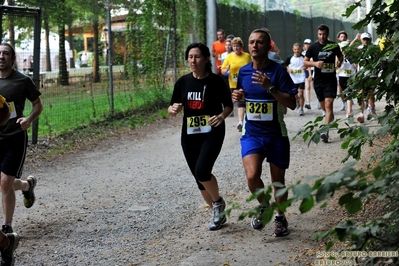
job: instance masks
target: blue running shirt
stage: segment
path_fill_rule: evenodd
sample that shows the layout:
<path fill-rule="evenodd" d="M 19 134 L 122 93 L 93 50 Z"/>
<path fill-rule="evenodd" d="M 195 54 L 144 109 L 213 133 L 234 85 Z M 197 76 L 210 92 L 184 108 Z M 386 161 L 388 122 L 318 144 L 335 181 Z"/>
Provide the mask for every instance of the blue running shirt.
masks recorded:
<path fill-rule="evenodd" d="M 258 84 L 253 84 L 253 80 L 252 77 L 256 70 L 251 62 L 240 69 L 238 77 L 237 89 L 243 88 L 245 95 L 246 108 L 245 125 L 245 135 L 266 137 L 271 136 L 288 136 L 284 118 L 284 113 L 285 107 L 274 98 L 271 93 L 270 93 Z M 270 79 L 275 88 L 285 93 L 295 95 L 297 94 L 297 90 L 291 78 L 285 68 L 273 61 L 269 61 L 269 64 L 263 69 L 258 70 L 267 75 Z"/>

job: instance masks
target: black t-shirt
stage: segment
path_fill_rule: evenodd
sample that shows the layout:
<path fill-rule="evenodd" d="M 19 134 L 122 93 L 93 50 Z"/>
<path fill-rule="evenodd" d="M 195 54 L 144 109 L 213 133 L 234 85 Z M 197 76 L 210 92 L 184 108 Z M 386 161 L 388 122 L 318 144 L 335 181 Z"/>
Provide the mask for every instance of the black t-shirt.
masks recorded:
<path fill-rule="evenodd" d="M 225 126 L 224 121 L 220 126 L 211 128 L 207 126 L 204 117 L 208 119 L 213 116 L 222 113 L 224 107 L 228 106 L 233 107 L 231 96 L 231 92 L 226 83 L 221 76 L 211 73 L 205 79 L 198 79 L 194 78 L 192 72 L 179 78 L 175 84 L 173 94 L 170 102 L 171 106 L 175 103 L 182 103 L 184 112 L 182 131 L 182 141 L 195 141 L 203 138 L 210 134 L 224 134 L 225 130 Z M 186 128 L 189 124 L 189 130 Z"/>
<path fill-rule="evenodd" d="M 320 61 L 324 61 L 322 69 L 315 67 L 314 70 L 314 82 L 322 82 L 324 83 L 336 79 L 336 75 L 335 66 L 336 56 L 342 57 L 342 53 L 338 45 L 335 42 L 329 41 L 324 45 L 323 45 L 318 42 L 313 43 L 306 52 L 306 57 L 313 60 L 315 62 Z M 324 49 L 327 44 L 336 44 L 334 48 L 328 50 Z"/>
<path fill-rule="evenodd" d="M 16 123 L 16 120 L 24 115 L 23 113 L 24 111 L 26 99 L 30 100 L 32 102 L 36 100 L 41 94 L 37 89 L 34 83 L 31 78 L 15 70 L 9 77 L 0 80 L 0 94 L 4 96 L 6 100 L 10 107 L 11 116 L 8 122 L 4 126 L 0 127 L 0 139 L 6 138 L 23 130 L 20 125 L 21 124 Z"/>

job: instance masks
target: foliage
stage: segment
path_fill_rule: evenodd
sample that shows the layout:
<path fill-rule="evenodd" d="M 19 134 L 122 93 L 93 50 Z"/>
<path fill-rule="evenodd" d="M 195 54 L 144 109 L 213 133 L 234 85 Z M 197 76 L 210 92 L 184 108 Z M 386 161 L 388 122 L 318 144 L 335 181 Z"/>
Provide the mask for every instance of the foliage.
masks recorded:
<path fill-rule="evenodd" d="M 169 86 L 161 93 L 157 88 L 140 88 L 130 89 L 128 81 L 121 81 L 115 88 L 115 92 L 114 96 L 115 102 L 115 115 L 110 117 L 109 106 L 109 95 L 103 92 L 107 90 L 107 83 L 90 83 L 84 84 L 82 89 L 74 89 L 74 86 L 58 88 L 55 94 L 46 93 L 42 100 L 45 107 L 41 115 L 41 119 L 38 136 L 41 137 L 53 138 L 75 130 L 82 126 L 88 126 L 88 125 L 113 118 L 119 118 L 123 116 L 129 116 L 135 113 L 142 112 L 146 112 L 150 113 L 159 109 L 163 109 L 168 105 L 171 95 L 171 86 Z M 28 114 L 31 110 L 31 105 L 26 105 L 25 113 Z M 162 112 L 160 115 L 165 116 Z"/>
<path fill-rule="evenodd" d="M 302 26 L 302 21 L 301 23 L 302 18 L 301 14 L 299 10 L 294 10 L 295 19 L 296 23 L 295 22 L 296 28 L 296 39 L 298 43 L 300 43 L 302 42 L 301 38 L 302 36 L 302 29 L 301 24 Z"/>
<path fill-rule="evenodd" d="M 377 33 L 385 39 L 384 48 L 374 45 L 368 45 L 358 50 L 359 42 L 345 49 L 345 53 L 351 62 L 361 64 L 363 68 L 349 80 L 348 97 L 363 100 L 364 96 L 363 88 L 375 88 L 375 93 L 377 100 L 386 100 L 385 110 L 377 116 L 368 116 L 368 122 L 372 119 L 377 120 L 379 127 L 374 131 L 365 125 L 351 125 L 349 120 L 336 120 L 327 126 L 322 124 L 323 117 L 319 117 L 305 125 L 303 130 L 296 135 L 309 143 L 320 143 L 320 132 L 327 130 L 337 130 L 343 141 L 341 147 L 348 150 L 342 169 L 323 177 L 315 176 L 305 178 L 306 183 L 299 182 L 283 190 L 277 194 L 290 190 L 293 196 L 282 206 L 272 204 L 272 209 L 279 208 L 283 210 L 295 202 L 299 202 L 301 213 L 308 212 L 318 204 L 322 207 L 326 206 L 326 199 L 332 199 L 337 191 L 341 190 L 338 204 L 346 209 L 348 216 L 346 220 L 323 233 L 318 234 L 317 238 L 327 242 L 327 250 L 331 248 L 336 241 L 347 241 L 352 244 L 349 248 L 359 250 L 369 249 L 372 245 L 374 250 L 398 250 L 399 244 L 399 207 L 398 203 L 399 197 L 399 172 L 398 168 L 399 144 L 398 138 L 399 130 L 398 92 L 399 36 L 398 24 L 399 10 L 399 1 L 394 1 L 389 4 L 381 0 L 375 1 L 369 14 L 353 27 L 358 30 L 365 26 L 372 20 L 377 24 Z M 379 139 L 388 139 L 387 143 L 381 146 L 372 157 L 366 170 L 356 169 L 356 161 L 347 162 L 349 158 L 362 159 L 362 149 L 368 145 L 373 146 Z M 381 213 L 365 221 L 357 221 L 354 217 L 362 211 L 367 211 L 369 202 L 383 202 L 386 207 Z M 268 198 L 272 198 L 272 190 L 270 186 L 262 191 Z M 357 3 L 347 9 L 347 17 L 361 3 Z M 379 75 L 376 79 L 369 76 L 374 73 Z M 253 211 L 242 214 L 249 217 Z M 264 222 L 270 221 L 270 217 L 265 217 Z M 250 200 L 257 199 L 253 195 Z"/>
<path fill-rule="evenodd" d="M 247 2 L 249 1 L 241 0 L 235 0 L 235 6 L 236 6 L 240 9 L 244 9 L 251 12 L 256 12 L 260 11 L 260 6 L 256 4 L 250 3 Z"/>
<path fill-rule="evenodd" d="M 181 65 L 184 61 L 184 56 L 182 52 L 188 44 L 189 34 L 193 34 L 197 32 L 190 30 L 191 25 L 202 25 L 202 18 L 201 12 L 203 5 L 201 1 L 191 0 L 148 1 L 130 1 L 128 18 L 127 16 L 128 29 L 126 33 L 126 47 L 128 60 L 125 64 L 129 77 L 136 78 L 143 72 L 153 81 L 155 86 L 161 87 L 165 78 L 166 70 L 173 66 Z"/>

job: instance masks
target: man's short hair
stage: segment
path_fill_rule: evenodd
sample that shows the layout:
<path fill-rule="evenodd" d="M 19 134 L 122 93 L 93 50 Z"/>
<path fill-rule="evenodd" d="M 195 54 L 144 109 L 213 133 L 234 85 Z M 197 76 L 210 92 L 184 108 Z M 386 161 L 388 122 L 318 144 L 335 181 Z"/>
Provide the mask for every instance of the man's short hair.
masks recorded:
<path fill-rule="evenodd" d="M 217 32 L 222 32 L 223 34 L 224 36 L 225 34 L 225 33 L 223 29 L 218 29 Z"/>
<path fill-rule="evenodd" d="M 329 27 L 327 26 L 328 25 L 322 24 L 318 26 L 317 30 L 324 31 L 326 31 L 328 37 L 329 33 Z"/>
<path fill-rule="evenodd" d="M 260 29 L 256 29 L 251 32 L 251 34 L 254 33 L 261 33 L 265 34 L 266 38 L 268 38 L 267 46 L 270 48 L 267 50 L 270 50 L 271 44 L 271 36 L 267 28 L 262 28 Z"/>
<path fill-rule="evenodd" d="M 229 34 L 226 38 L 226 39 L 230 39 L 230 40 L 234 39 L 235 36 L 233 34 Z"/>
<path fill-rule="evenodd" d="M 270 41 L 272 40 L 271 37 L 270 31 L 266 28 L 262 28 L 260 29 L 256 29 L 251 32 L 254 33 L 264 33 L 268 37 Z"/>

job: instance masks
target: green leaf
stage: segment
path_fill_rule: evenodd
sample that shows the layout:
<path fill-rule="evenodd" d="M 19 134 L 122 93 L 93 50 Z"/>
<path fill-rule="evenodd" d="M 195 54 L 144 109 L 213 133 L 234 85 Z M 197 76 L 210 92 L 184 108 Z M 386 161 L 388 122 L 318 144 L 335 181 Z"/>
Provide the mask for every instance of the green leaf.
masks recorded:
<path fill-rule="evenodd" d="M 390 217 L 394 212 L 390 212 L 386 213 L 383 217 L 383 219 L 389 219 Z"/>
<path fill-rule="evenodd" d="M 274 215 L 274 210 L 270 208 L 266 210 L 262 213 L 262 222 L 264 225 L 269 223 L 272 219 Z"/>
<path fill-rule="evenodd" d="M 326 251 L 330 250 L 333 246 L 335 244 L 331 241 L 329 241 L 326 246 Z"/>
<path fill-rule="evenodd" d="M 312 188 L 312 190 L 316 190 L 319 189 L 319 188 L 323 183 L 325 179 L 326 178 L 319 178 L 321 179 L 317 179 Z"/>
<path fill-rule="evenodd" d="M 304 177 L 304 180 L 308 182 L 309 182 L 315 179 L 319 178 L 319 176 L 315 175 L 311 175 L 313 176 L 308 176 Z"/>
<path fill-rule="evenodd" d="M 391 127 L 390 125 L 386 125 L 384 126 L 379 128 L 375 133 L 375 134 L 380 135 L 384 135 L 388 134 L 388 132 Z"/>
<path fill-rule="evenodd" d="M 369 133 L 369 127 L 367 126 L 363 126 L 363 125 L 359 127 L 360 131 L 362 134 L 363 135 L 368 135 Z"/>
<path fill-rule="evenodd" d="M 329 183 L 325 183 L 321 185 L 318 189 L 316 195 L 316 201 L 319 202 L 325 199 L 330 188 L 330 184 Z"/>
<path fill-rule="evenodd" d="M 311 141 L 309 141 L 308 146 L 309 146 L 311 142 L 317 143 L 316 144 L 320 142 L 320 134 L 321 133 L 317 132 L 313 134 L 311 138 Z"/>
<path fill-rule="evenodd" d="M 281 188 L 285 187 L 285 185 L 279 182 L 274 182 L 273 181 L 272 186 L 276 187 Z"/>
<path fill-rule="evenodd" d="M 247 214 L 245 213 L 241 213 L 238 218 L 238 221 L 240 221 L 244 220 L 247 216 Z"/>
<path fill-rule="evenodd" d="M 382 171 L 381 167 L 377 165 L 372 171 L 373 175 L 376 179 L 379 179 L 380 175 L 381 177 Z"/>
<path fill-rule="evenodd" d="M 285 212 L 287 208 L 291 206 L 291 205 L 294 200 L 295 199 L 290 198 L 292 199 L 289 199 L 280 204 L 277 205 L 278 209 L 284 212 Z"/>
<path fill-rule="evenodd" d="M 356 8 L 361 6 L 361 1 L 358 2 L 354 4 L 353 4 L 347 8 L 345 13 L 341 15 L 348 18 L 353 12 Z"/>
<path fill-rule="evenodd" d="M 343 149 L 347 149 L 348 148 L 350 143 L 351 143 L 352 139 L 353 138 L 348 138 L 350 137 L 346 138 L 341 144 L 341 148 Z"/>
<path fill-rule="evenodd" d="M 347 227 L 343 225 L 338 225 L 340 226 L 335 227 L 335 232 L 339 240 L 343 242 L 344 240 L 345 242 L 346 237 Z"/>
<path fill-rule="evenodd" d="M 313 197 L 309 197 L 311 198 L 305 198 L 303 199 L 301 204 L 300 205 L 299 209 L 301 213 L 305 213 L 312 209 L 312 208 L 314 205 L 314 201 Z"/>
<path fill-rule="evenodd" d="M 257 189 L 256 192 L 251 195 L 247 200 L 247 202 L 253 201 L 254 200 L 261 196 L 264 196 L 269 198 L 270 200 L 270 194 L 272 190 L 271 186 L 268 186 L 268 187 L 261 189 Z"/>
<path fill-rule="evenodd" d="M 301 184 L 293 186 L 293 193 L 295 197 L 299 199 L 303 199 L 310 198 L 311 196 L 311 187 L 307 184 Z"/>
<path fill-rule="evenodd" d="M 316 122 L 314 123 L 320 122 L 324 120 L 324 117 L 323 116 L 319 116 L 317 117 L 316 118 L 314 122 Z"/>
<path fill-rule="evenodd" d="M 345 208 L 350 214 L 354 214 L 361 210 L 362 204 L 362 203 L 361 199 L 357 197 L 355 198 L 353 197 L 353 193 L 348 193 L 340 197 L 339 202 L 339 203 L 342 207 L 343 204 Z"/>
<path fill-rule="evenodd" d="M 344 195 L 340 197 L 340 198 L 338 202 L 341 206 L 342 206 L 353 199 L 353 193 L 348 193 Z"/>
<path fill-rule="evenodd" d="M 343 180 L 341 179 L 345 178 L 345 174 L 342 172 L 336 172 L 332 174 L 331 175 L 326 177 L 325 182 L 326 183 L 338 184 Z"/>

